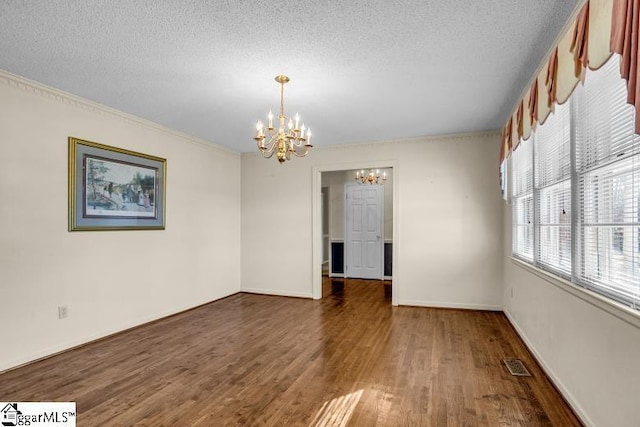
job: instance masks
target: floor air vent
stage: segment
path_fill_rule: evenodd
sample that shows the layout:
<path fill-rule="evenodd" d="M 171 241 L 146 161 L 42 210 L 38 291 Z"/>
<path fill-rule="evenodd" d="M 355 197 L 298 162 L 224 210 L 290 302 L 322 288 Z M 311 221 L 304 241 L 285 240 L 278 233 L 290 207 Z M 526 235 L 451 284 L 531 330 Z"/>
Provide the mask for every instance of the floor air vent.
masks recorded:
<path fill-rule="evenodd" d="M 531 376 L 531 375 L 524 365 L 520 359 L 503 359 L 504 362 L 511 375 L 516 376 Z"/>

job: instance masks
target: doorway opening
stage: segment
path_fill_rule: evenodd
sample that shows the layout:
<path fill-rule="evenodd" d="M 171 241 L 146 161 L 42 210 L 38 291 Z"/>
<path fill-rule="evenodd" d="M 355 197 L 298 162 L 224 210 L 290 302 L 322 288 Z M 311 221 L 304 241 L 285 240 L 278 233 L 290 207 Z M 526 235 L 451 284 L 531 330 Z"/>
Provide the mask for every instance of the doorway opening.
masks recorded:
<path fill-rule="evenodd" d="M 369 282 L 373 285 L 384 285 L 385 294 L 393 305 L 398 305 L 397 218 L 395 212 L 398 201 L 397 192 L 397 180 L 398 168 L 394 161 L 381 164 L 369 164 L 361 162 L 350 167 L 343 165 L 318 167 L 314 167 L 313 192 L 313 240 L 314 244 L 313 275 L 313 298 L 318 299 L 343 290 L 348 281 Z M 370 168 L 379 169 L 381 174 L 386 172 L 387 180 L 382 184 L 357 184 L 355 178 L 356 172 Z"/>

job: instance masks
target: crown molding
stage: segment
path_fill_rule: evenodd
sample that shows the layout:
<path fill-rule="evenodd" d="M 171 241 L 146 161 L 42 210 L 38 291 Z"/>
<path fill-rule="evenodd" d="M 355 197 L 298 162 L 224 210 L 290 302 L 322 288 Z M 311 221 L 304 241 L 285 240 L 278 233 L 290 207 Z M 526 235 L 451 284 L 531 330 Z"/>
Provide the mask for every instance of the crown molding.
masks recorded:
<path fill-rule="evenodd" d="M 121 120 L 136 125 L 156 130 L 186 142 L 194 144 L 227 155 L 237 157 L 241 154 L 230 149 L 208 141 L 190 135 L 125 112 L 98 103 L 46 85 L 12 73 L 5 70 L 0 69 L 0 83 L 12 87 L 22 90 L 34 95 L 43 97 L 56 102 L 72 106 L 79 109 L 93 113 L 107 116 Z"/>
<path fill-rule="evenodd" d="M 343 144 L 335 144 L 323 146 L 317 146 L 312 149 L 316 151 L 347 150 L 357 148 L 374 148 L 386 145 L 413 144 L 420 144 L 432 142 L 464 142 L 481 138 L 500 138 L 500 130 L 492 130 L 490 131 L 483 131 L 464 133 L 425 136 L 409 138 L 385 140 L 379 141 L 359 142 Z M 241 153 L 243 157 L 257 156 L 261 154 L 256 151 L 246 152 Z"/>
<path fill-rule="evenodd" d="M 490 131 L 484 131 L 436 135 L 427 135 L 418 137 L 394 139 L 377 141 L 359 142 L 344 144 L 334 144 L 318 147 L 318 149 L 325 149 L 329 150 L 340 149 L 346 149 L 360 147 L 377 147 L 383 145 L 412 144 L 412 143 L 419 144 L 431 142 L 460 142 L 473 139 L 477 139 L 487 137 L 500 137 L 500 130 L 492 130 Z"/>

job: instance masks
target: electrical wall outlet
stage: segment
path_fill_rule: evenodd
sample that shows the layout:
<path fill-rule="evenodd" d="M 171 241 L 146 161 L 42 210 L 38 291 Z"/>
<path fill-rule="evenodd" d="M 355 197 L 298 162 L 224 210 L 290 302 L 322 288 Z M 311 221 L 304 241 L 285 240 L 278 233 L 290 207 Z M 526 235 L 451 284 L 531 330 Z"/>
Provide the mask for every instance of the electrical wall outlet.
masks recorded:
<path fill-rule="evenodd" d="M 68 317 L 68 308 L 65 304 L 65 306 L 59 306 L 58 309 L 58 315 L 59 319 L 64 319 Z"/>

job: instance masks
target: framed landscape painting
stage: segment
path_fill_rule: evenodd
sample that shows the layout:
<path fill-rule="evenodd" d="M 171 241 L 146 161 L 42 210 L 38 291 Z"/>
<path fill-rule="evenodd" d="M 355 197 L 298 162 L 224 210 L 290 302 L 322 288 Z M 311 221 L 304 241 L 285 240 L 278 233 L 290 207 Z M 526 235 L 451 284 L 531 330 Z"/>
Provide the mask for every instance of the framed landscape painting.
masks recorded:
<path fill-rule="evenodd" d="M 69 231 L 151 229 L 165 229 L 165 205 L 166 159 L 69 137 Z"/>

